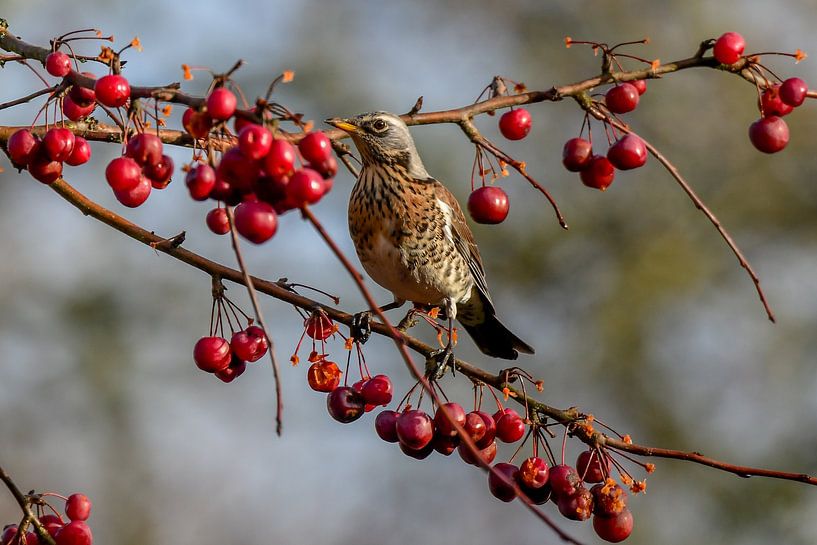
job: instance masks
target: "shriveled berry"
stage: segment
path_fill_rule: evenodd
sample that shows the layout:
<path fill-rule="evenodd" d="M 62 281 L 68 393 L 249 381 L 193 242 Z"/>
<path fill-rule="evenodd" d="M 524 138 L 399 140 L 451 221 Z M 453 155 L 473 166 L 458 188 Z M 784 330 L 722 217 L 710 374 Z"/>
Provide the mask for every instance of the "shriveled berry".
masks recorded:
<path fill-rule="evenodd" d="M 307 371 L 307 380 L 311 389 L 320 392 L 330 392 L 336 389 L 339 385 L 342 373 L 336 363 L 326 360 L 322 360 L 312 364 Z"/>
<path fill-rule="evenodd" d="M 729 65 L 736 63 L 741 57 L 745 48 L 745 40 L 738 32 L 726 32 L 717 39 L 713 48 L 713 55 L 718 62 Z"/>
<path fill-rule="evenodd" d="M 362 397 L 350 387 L 346 386 L 341 386 L 329 393 L 327 399 L 327 408 L 332 418 L 342 423 L 350 423 L 360 418 L 364 413 L 364 409 L 365 403 Z"/>
<path fill-rule="evenodd" d="M 577 172 L 584 170 L 589 165 L 592 155 L 592 144 L 588 140 L 577 137 L 571 139 L 566 142 L 563 148 L 563 153 L 562 160 L 563 164 L 568 171 Z"/>
<path fill-rule="evenodd" d="M 488 476 L 488 481 L 489 489 L 492 495 L 504 502 L 509 502 L 516 498 L 517 494 L 513 484 L 515 480 L 518 469 L 515 465 L 508 463 L 500 462 L 493 466 L 494 471 L 490 472 Z M 499 476 L 498 474 L 502 475 L 505 479 Z"/>
<path fill-rule="evenodd" d="M 210 92 L 206 100 L 207 108 L 207 112 L 212 119 L 221 120 L 229 119 L 235 112 L 237 105 L 237 98 L 231 91 L 223 87 L 219 87 Z"/>
<path fill-rule="evenodd" d="M 509 200 L 507 195 L 501 187 L 493 186 L 483 186 L 473 191 L 468 198 L 467 206 L 472 219 L 478 223 L 485 224 L 498 224 L 505 220 L 509 212 Z"/>
<path fill-rule="evenodd" d="M 197 366 L 202 370 L 207 372 L 214 373 L 222 370 L 229 366 L 231 362 L 231 353 L 230 344 L 225 338 L 214 336 L 200 338 L 195 345 L 193 351 L 193 358 Z"/>
<path fill-rule="evenodd" d="M 400 413 L 390 410 L 384 410 L 378 414 L 375 420 L 375 429 L 378 436 L 383 440 L 391 443 L 395 443 L 399 441 L 396 431 L 397 419 Z"/>
<path fill-rule="evenodd" d="M 591 517 L 593 510 L 593 496 L 590 491 L 583 487 L 579 487 L 574 494 L 568 495 L 558 496 L 558 507 L 561 514 L 570 520 L 583 521 Z"/>
<path fill-rule="evenodd" d="M 610 147 L 607 154 L 607 158 L 614 167 L 620 170 L 626 170 L 638 168 L 644 165 L 647 159 L 647 149 L 642 139 L 636 135 L 632 134 L 627 134 Z"/>
<path fill-rule="evenodd" d="M 549 483 L 553 492 L 557 497 L 568 496 L 572 495 L 582 486 L 580 477 L 574 468 L 565 464 L 559 464 L 551 468 L 549 474 Z"/>
<path fill-rule="evenodd" d="M 598 452 L 591 450 L 581 452 L 577 459 L 576 466 L 577 473 L 588 483 L 598 483 L 603 481 L 610 472 L 610 463 L 606 456 L 603 456 L 603 464 Z"/>
<path fill-rule="evenodd" d="M 787 124 L 782 118 L 775 116 L 764 117 L 754 122 L 749 129 L 749 137 L 755 148 L 765 153 L 775 153 L 785 148 L 789 141 L 789 130 Z"/>
<path fill-rule="evenodd" d="M 640 95 L 636 87 L 628 82 L 624 82 L 609 89 L 605 96 L 605 103 L 607 107 L 612 113 L 621 114 L 633 111 L 638 105 Z"/>
<path fill-rule="evenodd" d="M 92 504 L 90 500 L 85 494 L 75 493 L 68 497 L 65 504 L 65 512 L 69 519 L 84 521 L 88 519 L 90 515 Z"/>
<path fill-rule="evenodd" d="M 427 446 L 432 440 L 434 431 L 433 422 L 430 416 L 421 410 L 412 410 L 401 413 L 397 420 L 397 433 L 400 443 L 413 450 L 420 450 Z"/>
<path fill-rule="evenodd" d="M 781 84 L 776 84 L 768 88 L 761 94 L 759 107 L 764 117 L 776 116 L 781 117 L 785 116 L 793 111 L 793 107 L 782 100 L 780 94 Z"/>
<path fill-rule="evenodd" d="M 55 77 L 64 77 L 71 71 L 71 64 L 70 57 L 65 53 L 58 51 L 48 54 L 45 61 L 46 72 Z"/>
<path fill-rule="evenodd" d="M 244 126 L 239 133 L 239 148 L 246 157 L 253 160 L 258 160 L 266 156 L 270 151 L 273 140 L 272 133 L 266 128 L 256 124 L 251 123 Z"/>
<path fill-rule="evenodd" d="M 461 405 L 457 403 L 449 402 L 437 408 L 434 418 L 434 424 L 436 429 L 436 433 L 443 437 L 453 437 L 457 436 L 457 432 L 450 420 L 452 420 L 461 426 L 465 426 L 466 420 L 466 414 Z M 448 411 L 448 418 L 443 411 L 443 407 Z M 484 424 L 479 418 L 480 424 L 483 424 L 484 431 Z"/>
<path fill-rule="evenodd" d="M 68 128 L 52 128 L 46 134 L 43 139 L 42 143 L 51 159 L 55 161 L 64 162 L 69 158 L 75 143 L 75 136 Z"/>
<path fill-rule="evenodd" d="M 633 527 L 633 518 L 630 510 L 625 508 L 622 512 L 615 516 L 609 517 L 594 516 L 593 521 L 593 526 L 594 530 L 599 537 L 609 542 L 616 543 L 623 541 L 632 533 Z"/>
<path fill-rule="evenodd" d="M 98 79 L 95 84 L 94 89 L 96 101 L 106 106 L 114 108 L 123 106 L 127 101 L 130 96 L 130 87 L 127 79 L 120 75 L 115 74 L 104 76 Z"/>
<path fill-rule="evenodd" d="M 388 376 L 381 374 L 375 376 L 364 382 L 361 390 L 361 394 L 367 404 L 375 405 L 376 406 L 380 405 L 384 406 L 391 402 L 393 395 L 393 387 L 391 381 Z"/>
<path fill-rule="evenodd" d="M 39 143 L 37 138 L 27 129 L 19 129 L 10 136 L 7 143 L 7 149 L 13 163 L 17 166 L 24 167 L 28 164 L 35 149 Z"/>
<path fill-rule="evenodd" d="M 530 132 L 532 125 L 532 118 L 529 112 L 523 108 L 516 108 L 516 109 L 506 112 L 500 117 L 499 124 L 500 131 L 504 137 L 510 140 L 519 140 L 524 138 Z"/>
<path fill-rule="evenodd" d="M 584 185 L 604 191 L 611 185 L 615 177 L 615 173 L 613 165 L 606 157 L 600 155 L 596 155 L 591 158 L 589 166 L 580 172 L 580 177 Z"/>
<path fill-rule="evenodd" d="M 216 183 L 216 172 L 211 166 L 203 164 L 199 164 L 189 170 L 186 175 L 185 179 L 185 183 L 189 191 L 191 198 L 198 201 L 204 201 L 209 197 Z"/>
<path fill-rule="evenodd" d="M 306 334 L 311 338 L 317 340 L 325 340 L 331 336 L 335 331 L 334 323 L 327 315 L 322 312 L 317 312 L 310 315 L 305 321 Z"/>
<path fill-rule="evenodd" d="M 127 157 L 119 157 L 112 160 L 106 168 L 105 174 L 107 182 L 114 191 L 127 191 L 136 187 L 142 178 L 142 170 L 138 163 L 131 158 Z"/>
<path fill-rule="evenodd" d="M 536 457 L 529 457 L 520 464 L 519 471 L 517 479 L 522 486 L 529 489 L 537 489 L 543 487 L 548 483 L 549 475 L 549 468 L 547 464 L 542 458 Z"/>
<path fill-rule="evenodd" d="M 591 492 L 594 498 L 594 514 L 605 517 L 615 516 L 621 513 L 627 506 L 627 492 L 611 480 L 607 481 L 609 482 L 597 484 L 591 488 Z"/>
<path fill-rule="evenodd" d="M 249 201 L 240 203 L 235 209 L 234 214 L 236 230 L 246 239 L 256 244 L 259 244 L 271 238 L 276 232 L 278 223 L 276 213 L 270 205 L 264 202 L 256 201 Z"/>
<path fill-rule="evenodd" d="M 86 139 L 80 136 L 76 136 L 71 154 L 69 156 L 65 161 L 65 163 L 71 166 L 78 166 L 88 162 L 91 156 L 91 149 L 90 145 Z"/>
<path fill-rule="evenodd" d="M 298 143 L 298 148 L 301 154 L 306 161 L 312 164 L 319 164 L 329 159 L 331 155 L 331 140 L 321 131 L 314 131 L 305 135 Z"/>
<path fill-rule="evenodd" d="M 136 186 L 127 190 L 122 190 L 120 191 L 114 190 L 114 194 L 117 200 L 126 207 L 133 208 L 141 206 L 147 199 L 151 193 L 152 187 L 150 180 L 146 176 L 141 176 Z"/>
<path fill-rule="evenodd" d="M 808 85 L 801 79 L 796 77 L 785 79 L 785 81 L 781 84 L 779 91 L 780 99 L 786 104 L 793 107 L 799 107 L 804 101 L 808 92 Z"/>
<path fill-rule="evenodd" d="M 126 149 L 126 156 L 132 158 L 139 164 L 143 166 L 157 163 L 161 160 L 163 153 L 163 144 L 160 138 L 155 134 L 143 132 L 135 135 L 129 139 Z"/>

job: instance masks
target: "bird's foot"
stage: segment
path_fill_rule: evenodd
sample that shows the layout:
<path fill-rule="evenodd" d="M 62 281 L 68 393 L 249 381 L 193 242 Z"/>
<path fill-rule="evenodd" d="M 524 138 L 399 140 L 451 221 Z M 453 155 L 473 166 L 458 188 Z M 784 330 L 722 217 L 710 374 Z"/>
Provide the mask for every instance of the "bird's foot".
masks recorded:
<path fill-rule="evenodd" d="M 372 331 L 371 328 L 371 311 L 363 311 L 353 315 L 352 322 L 350 326 L 350 337 L 361 345 L 366 343 L 370 337 Z"/>
<path fill-rule="evenodd" d="M 450 368 L 452 375 L 455 373 L 455 360 L 453 352 L 453 345 L 450 343 L 443 348 L 432 352 L 427 356 L 425 370 L 425 376 L 433 381 L 440 380 Z"/>
<path fill-rule="evenodd" d="M 418 312 L 416 308 L 411 308 L 407 313 L 402 320 L 398 323 L 397 328 L 400 331 L 404 333 L 409 329 L 410 329 L 417 325 L 418 321 L 417 316 Z"/>

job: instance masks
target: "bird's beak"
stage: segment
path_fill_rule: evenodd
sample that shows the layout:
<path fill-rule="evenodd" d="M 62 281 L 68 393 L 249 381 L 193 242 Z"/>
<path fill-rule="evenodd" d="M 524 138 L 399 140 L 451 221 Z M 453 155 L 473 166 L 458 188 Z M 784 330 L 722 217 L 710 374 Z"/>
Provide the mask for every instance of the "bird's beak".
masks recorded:
<path fill-rule="evenodd" d="M 348 119 L 338 118 L 330 118 L 325 120 L 325 124 L 326 123 L 344 131 L 350 134 L 354 134 L 358 131 L 358 127 L 352 123 Z"/>

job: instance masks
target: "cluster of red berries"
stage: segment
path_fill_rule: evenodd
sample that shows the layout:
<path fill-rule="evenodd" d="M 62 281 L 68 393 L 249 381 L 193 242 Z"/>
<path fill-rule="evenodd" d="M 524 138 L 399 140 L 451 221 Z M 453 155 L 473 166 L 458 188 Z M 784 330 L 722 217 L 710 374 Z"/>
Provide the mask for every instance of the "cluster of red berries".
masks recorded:
<path fill-rule="evenodd" d="M 566 169 L 572 172 L 578 172 L 582 182 L 585 186 L 605 191 L 612 183 L 615 176 L 615 170 L 629 170 L 641 167 L 647 162 L 647 149 L 642 139 L 635 134 L 629 133 L 620 138 L 608 148 L 606 156 L 594 154 L 591 141 L 578 137 L 573 138 L 564 143 L 562 161 Z M 631 85 L 627 83 L 620 86 Z"/>
<path fill-rule="evenodd" d="M 183 115 L 183 126 L 195 138 L 205 138 L 213 128 L 235 116 L 235 128 L 238 135 L 238 144 L 224 152 L 216 169 L 206 164 L 199 164 L 188 170 L 185 181 L 192 199 L 202 201 L 211 199 L 235 206 L 235 228 L 242 236 L 253 243 L 259 244 L 271 238 L 277 230 L 277 215 L 308 204 L 315 204 L 331 189 L 338 166 L 331 149 L 331 141 L 320 131 L 309 132 L 299 141 L 297 150 L 288 140 L 274 138 L 270 130 L 237 115 L 237 100 L 235 94 L 225 87 L 218 87 L 208 95 L 205 108 L 201 110 L 188 109 Z M 226 210 L 219 207 L 209 211 L 206 220 L 209 229 L 216 234 L 225 234 L 230 231 Z M 298 151 L 305 166 L 297 168 Z"/>
<path fill-rule="evenodd" d="M 222 337 L 213 335 L 200 338 L 196 343 L 193 350 L 193 359 L 200 370 L 213 374 L 225 383 L 229 383 L 245 372 L 247 362 L 255 362 L 262 358 L 268 349 L 268 339 L 262 327 L 251 325 L 245 329 L 234 333 L 229 341 Z"/>
<path fill-rule="evenodd" d="M 41 524 L 58 545 L 92 545 L 93 540 L 91 531 L 86 522 L 90 515 L 91 503 L 87 496 L 80 494 L 73 494 L 65 500 L 65 514 L 69 520 L 67 524 L 58 513 L 41 515 L 38 519 Z M 19 529 L 16 524 L 5 525 L 0 538 L 0 545 L 22 545 L 23 541 L 22 536 L 18 536 Z M 43 545 L 37 534 L 29 529 L 26 533 L 24 540 L 26 545 Z"/>
<path fill-rule="evenodd" d="M 133 208 L 138 207 L 146 201 L 153 189 L 164 189 L 170 183 L 174 168 L 173 159 L 167 155 L 163 154 L 163 144 L 159 136 L 145 132 L 141 132 L 129 138 L 124 156 L 113 159 L 106 167 L 105 177 L 117 200 L 125 206 Z"/>
<path fill-rule="evenodd" d="M 11 135 L 7 144 L 8 153 L 14 166 L 20 169 L 27 169 L 35 179 L 45 184 L 50 184 L 59 179 L 62 174 L 64 163 L 73 166 L 78 166 L 87 162 L 91 156 L 91 149 L 89 143 L 83 138 L 75 135 L 71 130 L 61 127 L 55 127 L 48 130 L 42 140 L 38 139 L 29 129 L 20 129 Z"/>

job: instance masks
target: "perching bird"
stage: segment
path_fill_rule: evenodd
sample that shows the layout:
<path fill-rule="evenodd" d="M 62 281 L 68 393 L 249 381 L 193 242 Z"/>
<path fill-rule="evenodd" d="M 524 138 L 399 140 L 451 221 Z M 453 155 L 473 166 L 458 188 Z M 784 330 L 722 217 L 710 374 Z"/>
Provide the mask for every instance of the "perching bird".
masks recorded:
<path fill-rule="evenodd" d="M 418 153 L 407 125 L 396 115 L 385 112 L 374 112 L 346 119 L 332 118 L 328 123 L 350 134 L 362 157 L 362 169 L 351 194 L 348 212 L 349 229 L 360 261 L 371 278 L 394 295 L 394 302 L 382 308 L 397 308 L 407 301 L 443 308 L 449 320 L 458 319 L 483 353 L 497 358 L 516 359 L 519 352 L 533 354 L 534 350 L 510 331 L 498 320 L 490 297 L 478 248 L 458 202 L 445 186 L 428 174 Z"/>

